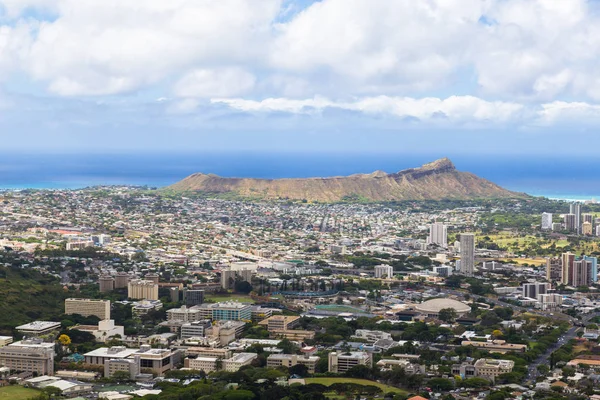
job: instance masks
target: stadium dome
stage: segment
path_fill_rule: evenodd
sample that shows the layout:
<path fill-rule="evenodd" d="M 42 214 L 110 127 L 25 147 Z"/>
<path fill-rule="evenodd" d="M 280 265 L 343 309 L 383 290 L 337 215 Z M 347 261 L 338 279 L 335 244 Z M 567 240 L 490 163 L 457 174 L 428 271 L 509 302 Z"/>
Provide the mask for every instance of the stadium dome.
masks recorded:
<path fill-rule="evenodd" d="M 422 314 L 426 315 L 429 317 L 438 317 L 440 310 L 450 308 L 454 309 L 459 317 L 464 315 L 471 311 L 471 307 L 468 305 L 459 301 L 454 300 L 445 298 L 439 298 L 426 301 L 420 304 L 416 305 L 415 309 Z"/>

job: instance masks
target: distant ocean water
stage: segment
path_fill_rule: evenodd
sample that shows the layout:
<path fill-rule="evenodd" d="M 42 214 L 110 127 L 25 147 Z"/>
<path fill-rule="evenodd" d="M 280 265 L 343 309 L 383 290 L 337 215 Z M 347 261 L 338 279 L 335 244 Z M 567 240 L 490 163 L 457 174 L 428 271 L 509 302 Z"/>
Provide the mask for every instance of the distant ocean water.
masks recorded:
<path fill-rule="evenodd" d="M 226 177 L 291 178 L 319 176 L 347 175 L 355 173 L 368 173 L 378 170 L 394 172 L 432 161 L 445 155 L 373 153 L 275 153 L 209 152 L 204 153 L 156 154 L 64 154 L 0 154 L 0 189 L 18 189 L 33 188 L 44 189 L 79 188 L 98 185 L 117 185 L 122 184 L 161 187 L 174 183 L 195 172 L 213 173 Z M 585 159 L 532 156 L 492 156 L 448 155 L 459 170 L 471 172 L 511 190 L 552 198 L 577 200 L 600 199 L 600 164 Z"/>

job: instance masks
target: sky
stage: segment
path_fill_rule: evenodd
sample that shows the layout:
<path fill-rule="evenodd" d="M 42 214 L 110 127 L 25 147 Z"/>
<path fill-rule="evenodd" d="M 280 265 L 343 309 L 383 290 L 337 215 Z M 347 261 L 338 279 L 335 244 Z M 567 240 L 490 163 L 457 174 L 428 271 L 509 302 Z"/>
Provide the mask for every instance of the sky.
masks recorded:
<path fill-rule="evenodd" d="M 600 118 L 600 2 L 593 0 L 320 0 L 0 0 L 0 151 L 28 153 L 177 152 L 240 150 L 250 151 L 377 152 L 422 154 L 561 155 L 582 156 L 593 153 L 600 143 L 597 128 Z"/>

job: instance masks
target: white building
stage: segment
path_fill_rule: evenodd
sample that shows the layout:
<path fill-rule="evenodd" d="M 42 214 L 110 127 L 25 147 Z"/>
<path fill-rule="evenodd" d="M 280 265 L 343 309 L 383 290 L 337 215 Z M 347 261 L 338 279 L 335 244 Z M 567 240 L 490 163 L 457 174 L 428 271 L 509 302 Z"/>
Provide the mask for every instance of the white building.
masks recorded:
<path fill-rule="evenodd" d="M 542 212 L 541 223 L 541 229 L 544 230 L 551 230 L 552 226 L 553 214 L 544 212 L 543 214 Z"/>
<path fill-rule="evenodd" d="M 389 278 L 393 277 L 394 273 L 393 267 L 389 265 L 377 265 L 379 266 L 375 266 L 375 278 Z"/>
<path fill-rule="evenodd" d="M 371 368 L 372 362 L 372 354 L 365 352 L 330 352 L 328 358 L 328 368 L 329 372 L 336 373 L 343 373 L 347 371 L 353 367 L 359 365 L 365 365 Z"/>
<path fill-rule="evenodd" d="M 436 222 L 431 224 L 429 228 L 429 234 L 427 242 L 429 244 L 435 244 L 441 247 L 447 248 L 447 226 L 440 222 Z"/>
<path fill-rule="evenodd" d="M 222 360 L 223 370 L 230 372 L 236 372 L 242 367 L 246 365 L 250 365 L 254 359 L 255 359 L 259 356 L 255 353 L 246 353 L 242 352 L 236 354 L 232 357 L 228 359 Z"/>

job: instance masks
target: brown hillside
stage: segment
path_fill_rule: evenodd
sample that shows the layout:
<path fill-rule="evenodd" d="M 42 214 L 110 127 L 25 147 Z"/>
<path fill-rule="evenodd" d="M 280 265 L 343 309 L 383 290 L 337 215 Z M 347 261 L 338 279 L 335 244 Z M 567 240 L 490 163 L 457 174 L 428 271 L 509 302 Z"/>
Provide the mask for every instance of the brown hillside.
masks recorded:
<path fill-rule="evenodd" d="M 167 188 L 176 191 L 193 191 L 217 194 L 226 193 L 249 198 L 274 199 L 286 198 L 290 199 L 326 202 L 335 202 L 351 198 L 366 199 L 372 201 L 405 200 L 429 200 L 520 197 L 524 194 L 509 191 L 489 181 L 467 172 L 459 172 L 448 158 L 443 158 L 419 167 L 390 174 L 379 171 L 368 174 L 359 174 L 341 177 L 282 179 L 227 178 L 211 174 L 196 173 Z"/>

